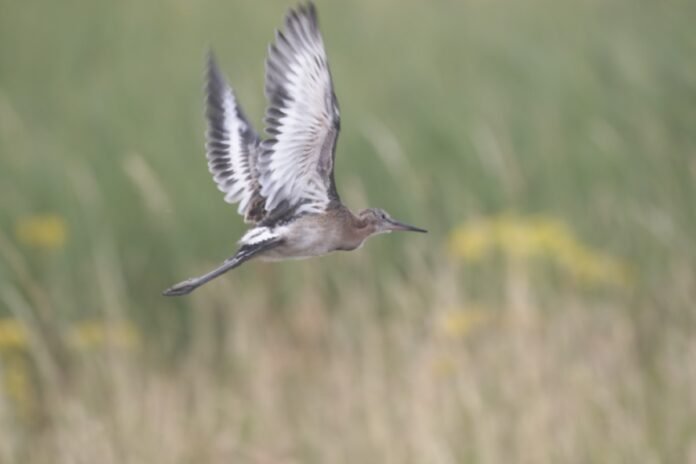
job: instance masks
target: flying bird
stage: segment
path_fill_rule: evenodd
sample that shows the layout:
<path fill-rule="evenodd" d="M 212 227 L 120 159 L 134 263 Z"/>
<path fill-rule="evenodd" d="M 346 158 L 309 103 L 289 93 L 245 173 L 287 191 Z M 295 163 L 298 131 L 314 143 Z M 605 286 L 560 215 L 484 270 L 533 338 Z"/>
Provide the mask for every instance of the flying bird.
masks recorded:
<path fill-rule="evenodd" d="M 208 55 L 206 79 L 207 158 L 209 171 L 227 203 L 238 204 L 238 211 L 252 227 L 240 238 L 238 251 L 220 266 L 204 275 L 183 281 L 164 291 L 162 295 L 175 296 L 188 294 L 200 286 L 251 259 L 279 260 L 320 256 L 336 250 L 356 250 L 372 235 L 397 231 L 427 232 L 426 230 L 397 221 L 382 209 L 370 208 L 354 214 L 341 202 L 334 179 L 335 152 L 340 126 L 340 115 L 322 37 L 318 25 L 316 9 L 312 2 L 290 10 L 285 17 L 284 30 L 276 32 L 275 42 L 270 45 L 266 62 L 265 93 L 269 103 L 264 119 L 268 138 L 262 140 L 249 122 L 238 102 L 235 94 L 220 70 L 212 53 Z"/>

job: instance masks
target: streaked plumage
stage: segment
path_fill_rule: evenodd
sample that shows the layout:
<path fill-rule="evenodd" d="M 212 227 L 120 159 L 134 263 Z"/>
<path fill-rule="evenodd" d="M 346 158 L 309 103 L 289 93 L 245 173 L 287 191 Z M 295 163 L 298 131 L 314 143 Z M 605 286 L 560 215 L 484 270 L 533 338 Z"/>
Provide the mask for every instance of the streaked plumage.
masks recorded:
<path fill-rule="evenodd" d="M 314 4 L 310 3 L 289 11 L 285 18 L 284 31 L 277 31 L 275 42 L 269 47 L 266 69 L 265 93 L 269 103 L 265 118 L 267 139 L 262 141 L 246 118 L 231 87 L 227 83 L 211 53 L 208 60 L 206 94 L 207 141 L 206 147 L 209 170 L 228 203 L 239 203 L 238 212 L 249 222 L 256 225 L 240 239 L 238 251 L 218 268 L 203 276 L 186 280 L 165 291 L 165 295 L 182 295 L 252 258 L 276 260 L 316 256 L 339 250 L 350 250 L 360 247 L 369 235 L 397 230 L 426 231 L 394 221 L 384 210 L 374 209 L 363 210 L 356 216 L 341 203 L 334 180 L 335 149 L 340 126 L 340 114 Z"/>
<path fill-rule="evenodd" d="M 206 94 L 206 116 L 208 123 L 206 149 L 209 169 L 218 187 L 225 195 L 225 201 L 232 204 L 239 203 L 238 212 L 245 217 L 245 221 L 255 223 L 264 217 L 264 200 L 261 195 L 256 164 L 260 147 L 260 138 L 246 118 L 241 108 L 237 103 L 234 93 L 225 80 L 211 53 L 208 62 Z"/>

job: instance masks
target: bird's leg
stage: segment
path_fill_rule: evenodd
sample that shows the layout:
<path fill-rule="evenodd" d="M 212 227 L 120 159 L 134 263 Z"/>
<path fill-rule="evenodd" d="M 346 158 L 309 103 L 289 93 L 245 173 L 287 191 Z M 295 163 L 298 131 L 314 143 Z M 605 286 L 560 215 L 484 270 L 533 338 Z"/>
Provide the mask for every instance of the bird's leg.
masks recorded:
<path fill-rule="evenodd" d="M 230 270 L 240 265 L 260 252 L 277 246 L 280 242 L 267 242 L 259 244 L 242 246 L 236 253 L 217 268 L 201 276 L 190 278 L 174 285 L 161 293 L 165 296 L 180 296 L 188 294 L 197 288 L 216 278 Z"/>
<path fill-rule="evenodd" d="M 199 287 L 241 264 L 241 263 L 233 259 L 230 259 L 217 268 L 201 276 L 190 278 L 174 285 L 162 293 L 164 296 L 180 296 L 188 294 Z"/>

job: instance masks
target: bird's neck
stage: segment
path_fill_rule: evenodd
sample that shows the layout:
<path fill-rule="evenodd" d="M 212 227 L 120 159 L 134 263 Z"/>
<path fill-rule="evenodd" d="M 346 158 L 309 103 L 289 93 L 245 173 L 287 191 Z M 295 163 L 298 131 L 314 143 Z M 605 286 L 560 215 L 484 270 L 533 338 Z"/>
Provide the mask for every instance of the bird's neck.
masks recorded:
<path fill-rule="evenodd" d="M 374 227 L 366 220 L 355 215 L 349 211 L 349 217 L 345 219 L 349 222 L 349 227 L 344 228 L 348 231 L 350 241 L 354 243 L 356 247 L 360 246 L 374 231 Z"/>

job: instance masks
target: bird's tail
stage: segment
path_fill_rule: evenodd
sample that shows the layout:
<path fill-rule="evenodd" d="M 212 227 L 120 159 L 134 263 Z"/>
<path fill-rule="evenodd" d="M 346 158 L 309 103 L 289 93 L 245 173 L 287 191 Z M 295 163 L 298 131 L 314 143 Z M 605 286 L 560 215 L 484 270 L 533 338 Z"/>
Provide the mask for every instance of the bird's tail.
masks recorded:
<path fill-rule="evenodd" d="M 161 293 L 165 296 L 180 296 L 188 294 L 197 288 L 227 272 L 239 266 L 261 252 L 266 251 L 279 245 L 281 240 L 270 240 L 263 242 L 244 245 L 240 247 L 234 255 L 224 261 L 224 263 L 217 268 L 201 276 L 188 279 L 176 284 Z"/>

